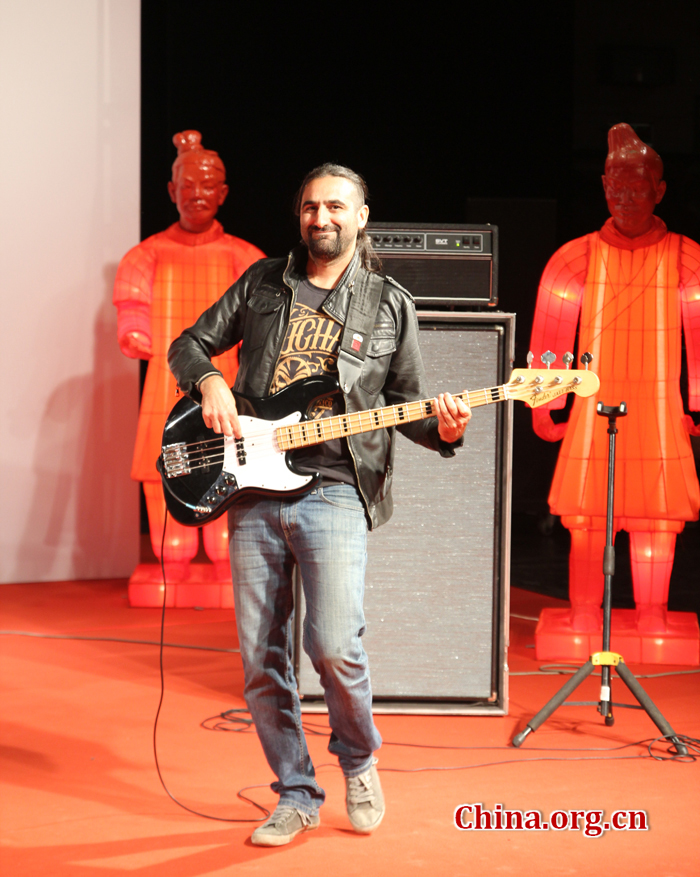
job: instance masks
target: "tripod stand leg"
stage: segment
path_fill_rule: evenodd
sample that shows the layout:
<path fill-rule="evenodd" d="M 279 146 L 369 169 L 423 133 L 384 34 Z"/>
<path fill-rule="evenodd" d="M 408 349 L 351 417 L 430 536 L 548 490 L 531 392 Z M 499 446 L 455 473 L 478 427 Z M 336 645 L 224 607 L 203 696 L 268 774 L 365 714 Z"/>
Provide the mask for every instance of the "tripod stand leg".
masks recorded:
<path fill-rule="evenodd" d="M 571 678 L 528 723 L 524 730 L 513 738 L 512 743 L 515 747 L 519 747 L 528 735 L 533 732 L 552 714 L 581 683 L 585 679 L 593 672 L 594 666 L 590 659 L 574 674 Z"/>
<path fill-rule="evenodd" d="M 669 724 L 640 684 L 634 675 L 624 663 L 620 662 L 616 668 L 618 674 L 658 728 L 674 745 L 678 754 L 684 756 L 688 754 L 687 748 L 677 737 Z"/>

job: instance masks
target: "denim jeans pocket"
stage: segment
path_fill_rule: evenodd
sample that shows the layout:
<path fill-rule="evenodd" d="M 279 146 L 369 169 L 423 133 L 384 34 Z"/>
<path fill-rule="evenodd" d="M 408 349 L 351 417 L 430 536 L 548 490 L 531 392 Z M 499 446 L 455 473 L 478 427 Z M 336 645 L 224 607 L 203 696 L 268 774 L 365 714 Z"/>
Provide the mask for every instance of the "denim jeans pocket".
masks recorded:
<path fill-rule="evenodd" d="M 323 502 L 332 507 L 360 513 L 364 515 L 364 507 L 358 491 L 352 485 L 344 484 L 334 484 L 319 488 L 317 492 L 319 497 Z"/>

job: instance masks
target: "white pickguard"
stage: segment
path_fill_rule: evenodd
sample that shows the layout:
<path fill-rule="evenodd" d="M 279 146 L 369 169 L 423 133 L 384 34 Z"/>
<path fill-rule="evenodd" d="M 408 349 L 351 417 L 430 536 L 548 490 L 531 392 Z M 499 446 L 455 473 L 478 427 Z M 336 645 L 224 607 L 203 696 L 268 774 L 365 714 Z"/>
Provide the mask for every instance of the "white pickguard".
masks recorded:
<path fill-rule="evenodd" d="M 276 422 L 245 416 L 239 417 L 243 434 L 244 464 L 238 458 L 239 446 L 234 438 L 225 437 L 223 471 L 235 476 L 238 488 L 255 488 L 278 492 L 297 491 L 312 481 L 313 475 L 299 476 L 289 469 L 286 462 L 286 452 L 279 449 L 275 436 L 277 428 L 297 423 L 301 420 L 302 412 L 295 412 Z"/>

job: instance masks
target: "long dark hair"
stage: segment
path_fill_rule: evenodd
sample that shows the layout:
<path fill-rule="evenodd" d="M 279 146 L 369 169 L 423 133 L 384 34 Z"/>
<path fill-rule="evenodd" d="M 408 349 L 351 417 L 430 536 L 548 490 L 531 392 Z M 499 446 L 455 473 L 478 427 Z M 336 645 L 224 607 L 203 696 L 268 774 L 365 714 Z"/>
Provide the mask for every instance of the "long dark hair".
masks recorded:
<path fill-rule="evenodd" d="M 306 175 L 297 192 L 294 201 L 294 214 L 300 217 L 302 196 L 305 189 L 313 180 L 329 176 L 346 178 L 355 188 L 360 208 L 365 205 L 369 197 L 368 187 L 363 177 L 347 167 L 337 164 L 328 162 L 316 167 Z M 362 266 L 367 270 L 380 273 L 382 269 L 382 264 L 380 259 L 373 249 L 370 236 L 365 229 L 359 229 L 357 239 L 357 247 L 360 257 Z"/>

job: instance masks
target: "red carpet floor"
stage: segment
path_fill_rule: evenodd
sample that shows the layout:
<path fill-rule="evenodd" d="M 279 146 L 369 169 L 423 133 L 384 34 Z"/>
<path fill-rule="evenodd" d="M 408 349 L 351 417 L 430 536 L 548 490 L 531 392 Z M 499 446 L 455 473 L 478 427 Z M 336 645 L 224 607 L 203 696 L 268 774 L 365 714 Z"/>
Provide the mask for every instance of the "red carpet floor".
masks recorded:
<path fill-rule="evenodd" d="M 256 848 L 247 840 L 255 824 L 210 821 L 181 810 L 161 789 L 153 762 L 152 728 L 159 697 L 158 647 L 145 644 L 111 642 L 107 639 L 158 640 L 160 611 L 127 608 L 125 581 L 11 585 L 2 586 L 2 629 L 105 639 L 48 639 L 6 634 L 0 636 L 3 714 L 1 747 L 1 874 L 95 877 L 133 873 L 147 877 L 198 877 L 202 875 L 416 875 L 650 875 L 666 877 L 700 876 L 700 847 L 697 824 L 700 807 L 700 763 L 649 759 L 645 745 L 627 745 L 657 737 L 656 728 L 642 711 L 617 709 L 615 727 L 606 728 L 593 706 L 563 707 L 517 750 L 508 744 L 514 734 L 562 686 L 566 676 L 516 674 L 538 670 L 533 651 L 534 621 L 512 617 L 510 709 L 508 717 L 439 717 L 379 716 L 376 721 L 385 740 L 379 765 L 388 805 L 385 821 L 373 836 L 355 836 L 346 821 L 342 775 L 330 762 L 324 736 L 309 736 L 309 745 L 328 797 L 320 829 L 276 850 Z M 254 732 L 226 733 L 203 730 L 199 722 L 228 708 L 243 707 L 240 659 L 232 653 L 166 648 L 166 692 L 157 741 L 163 774 L 172 794 L 192 809 L 244 821 L 258 814 L 235 794 L 243 786 L 264 784 L 250 793 L 265 806 L 274 806 L 269 773 Z M 587 837 L 582 830 L 456 830 L 453 813 L 459 805 L 479 803 L 485 808 L 541 812 L 544 821 L 555 811 L 604 811 L 606 821 L 617 811 L 645 811 L 648 830 L 607 830 L 599 837 Z M 683 668 L 631 666 L 636 674 L 683 671 L 640 681 L 677 733 L 700 738 L 700 675 Z M 166 642 L 224 648 L 236 647 L 232 611 L 168 610 Z M 512 613 L 534 617 L 543 605 L 557 605 L 554 599 L 514 590 Z M 577 700 L 598 700 L 598 681 L 590 678 L 576 694 Z M 614 701 L 633 702 L 621 682 L 614 682 Z M 308 723 L 326 728 L 324 717 L 308 716 Z"/>

